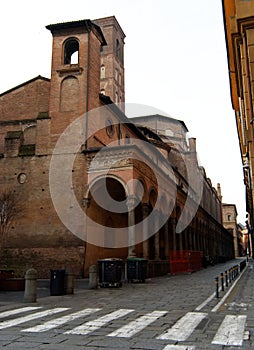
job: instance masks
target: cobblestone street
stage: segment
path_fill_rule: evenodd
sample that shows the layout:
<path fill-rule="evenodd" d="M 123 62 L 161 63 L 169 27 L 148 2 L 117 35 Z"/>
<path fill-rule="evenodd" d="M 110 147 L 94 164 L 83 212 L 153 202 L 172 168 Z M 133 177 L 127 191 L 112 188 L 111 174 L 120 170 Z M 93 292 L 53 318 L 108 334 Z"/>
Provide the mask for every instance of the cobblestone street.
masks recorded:
<path fill-rule="evenodd" d="M 121 288 L 100 288 L 96 290 L 88 290 L 88 280 L 77 280 L 74 295 L 50 296 L 46 281 L 39 282 L 37 303 L 23 303 L 23 292 L 0 292 L 0 346 L 4 349 L 76 349 L 103 350 L 118 349 L 176 350 L 211 349 L 252 349 L 254 344 L 253 333 L 254 327 L 253 304 L 254 293 L 253 286 L 254 271 L 252 260 L 248 265 L 233 287 L 233 280 L 216 299 L 214 278 L 240 261 L 234 260 L 223 264 L 219 264 L 192 274 L 159 277 L 146 280 L 146 283 L 124 283 Z M 226 295 L 231 287 L 231 294 Z"/>

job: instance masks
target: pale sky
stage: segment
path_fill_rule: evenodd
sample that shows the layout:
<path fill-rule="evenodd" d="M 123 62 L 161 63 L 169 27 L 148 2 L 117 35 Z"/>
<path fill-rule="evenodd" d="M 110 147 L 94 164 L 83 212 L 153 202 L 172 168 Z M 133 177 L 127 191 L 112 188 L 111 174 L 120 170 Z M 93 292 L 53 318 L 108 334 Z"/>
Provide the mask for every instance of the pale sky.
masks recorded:
<path fill-rule="evenodd" d="M 22 0 L 9 0 L 1 3 L 0 22 L 1 44 L 0 69 L 0 93 L 5 91 L 39 75 L 50 78 L 52 37 L 50 32 L 44 27 L 49 24 L 84 19 L 93 19 L 115 15 L 126 35 L 125 46 L 125 80 L 126 102 L 148 105 L 163 111 L 173 117 L 184 121 L 190 132 L 188 136 L 197 138 L 197 149 L 200 161 L 215 188 L 220 182 L 224 203 L 236 204 L 238 213 L 238 222 L 245 223 L 245 196 L 239 147 L 234 113 L 231 105 L 225 40 L 223 22 L 221 0 L 90 0 Z"/>

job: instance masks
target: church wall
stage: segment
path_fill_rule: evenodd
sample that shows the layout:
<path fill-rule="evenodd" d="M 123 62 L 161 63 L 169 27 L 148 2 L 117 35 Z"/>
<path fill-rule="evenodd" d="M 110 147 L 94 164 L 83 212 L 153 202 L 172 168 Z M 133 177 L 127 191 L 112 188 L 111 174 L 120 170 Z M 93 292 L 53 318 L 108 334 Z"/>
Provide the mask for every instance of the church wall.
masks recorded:
<path fill-rule="evenodd" d="M 14 89 L 6 94 L 0 95 L 0 121 L 7 121 L 15 120 L 32 119 L 37 117 L 39 112 L 43 112 L 48 110 L 49 92 L 50 85 L 48 79 L 36 79 L 28 84 L 24 84 Z"/>

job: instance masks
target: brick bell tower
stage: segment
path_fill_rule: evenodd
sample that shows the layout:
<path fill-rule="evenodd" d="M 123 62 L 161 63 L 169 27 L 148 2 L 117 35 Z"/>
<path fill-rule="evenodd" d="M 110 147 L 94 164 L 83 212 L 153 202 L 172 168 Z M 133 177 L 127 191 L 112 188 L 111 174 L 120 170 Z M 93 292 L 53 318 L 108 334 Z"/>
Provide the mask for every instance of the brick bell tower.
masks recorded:
<path fill-rule="evenodd" d="M 101 80 L 100 88 L 102 93 L 109 96 L 114 103 L 120 103 L 125 102 L 125 98 L 124 55 L 124 45 L 125 35 L 115 16 L 106 17 L 94 20 L 101 28 L 105 37 L 107 42 L 107 46 L 101 48 L 101 70 L 100 74 Z M 119 107 L 124 110 L 124 106 Z"/>
<path fill-rule="evenodd" d="M 82 20 L 78 21 L 47 25 L 46 28 L 51 31 L 53 37 L 52 54 L 51 79 L 49 106 L 49 115 L 51 119 L 51 139 L 54 144 L 59 136 L 73 120 L 92 109 L 100 106 L 99 96 L 100 88 L 100 56 L 101 46 L 106 45 L 106 41 L 99 26 L 90 20 Z"/>

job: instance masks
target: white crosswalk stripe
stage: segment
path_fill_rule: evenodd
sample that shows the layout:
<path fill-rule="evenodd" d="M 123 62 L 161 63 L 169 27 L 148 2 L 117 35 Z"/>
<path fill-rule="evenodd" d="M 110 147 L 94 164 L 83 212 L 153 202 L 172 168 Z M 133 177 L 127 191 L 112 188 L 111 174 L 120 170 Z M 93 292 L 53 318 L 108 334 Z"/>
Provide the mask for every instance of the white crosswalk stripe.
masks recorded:
<path fill-rule="evenodd" d="M 147 315 L 142 316 L 135 320 L 122 327 L 111 333 L 107 335 L 109 336 L 114 337 L 123 337 L 127 338 L 131 337 L 142 330 L 146 327 L 152 323 L 157 319 L 167 313 L 167 311 L 154 311 L 154 312 L 146 314 Z"/>
<path fill-rule="evenodd" d="M 0 330 L 19 325 L 20 324 L 31 321 L 32 320 L 38 319 L 43 317 L 52 315 L 58 313 L 68 310 L 70 309 L 68 308 L 55 308 L 53 309 L 47 310 L 40 312 L 36 313 L 10 320 L 1 322 L 0 325 Z"/>
<path fill-rule="evenodd" d="M 179 345 L 174 345 L 170 344 L 163 348 L 163 350 L 195 350 L 195 346 Z"/>
<path fill-rule="evenodd" d="M 21 330 L 21 332 L 27 332 L 36 333 L 45 332 L 54 329 L 68 323 L 69 330 L 64 332 L 64 334 L 79 335 L 87 335 L 107 325 L 111 322 L 128 315 L 134 312 L 134 309 L 118 309 L 99 317 L 95 318 L 93 314 L 102 310 L 101 308 L 86 308 L 82 310 L 70 313 L 65 313 L 71 308 L 54 308 L 36 312 L 35 311 L 43 307 L 29 306 L 6 311 L 0 312 L 0 319 L 4 319 L 0 323 L 0 331 L 12 327 L 35 320 L 42 319 L 41 323 L 32 326 Z M 195 346 L 182 343 L 188 339 L 198 326 L 202 320 L 208 317 L 208 313 L 196 312 L 188 312 L 171 327 L 161 334 L 157 336 L 156 340 L 166 340 L 180 342 L 176 344 L 168 344 L 162 350 L 195 350 Z M 242 346 L 244 340 L 248 339 L 245 331 L 247 315 L 226 315 L 220 325 L 211 343 L 215 345 L 230 346 Z M 169 311 L 154 311 L 138 317 L 128 316 L 122 321 L 126 324 L 105 335 L 108 337 L 125 338 L 132 337 L 147 327 L 161 317 L 166 315 Z M 75 328 L 71 323 L 73 320 L 84 318 L 92 314 L 92 320 L 81 324 Z M 61 316 L 56 317 L 57 313 L 66 312 Z M 49 320 L 44 320 L 45 317 L 49 317 Z M 22 316 L 22 313 L 29 313 Z"/>
<path fill-rule="evenodd" d="M 11 316 L 16 315 L 20 313 L 32 311 L 42 308 L 40 307 L 24 307 L 22 308 L 16 309 L 7 311 L 0 313 L 0 318 L 5 318 Z"/>
<path fill-rule="evenodd" d="M 244 335 L 245 325 L 247 316 L 245 315 L 227 315 L 224 319 L 215 336 L 212 342 L 212 344 L 222 345 L 233 346 L 242 346 Z"/>
<path fill-rule="evenodd" d="M 157 337 L 157 339 L 183 341 L 187 340 L 194 330 L 198 325 L 207 315 L 206 313 L 188 312 L 170 328 L 164 333 L 161 335 Z"/>
<path fill-rule="evenodd" d="M 102 309 L 96 308 L 88 308 L 78 312 L 69 314 L 59 318 L 51 320 L 42 324 L 32 327 L 22 330 L 22 332 L 44 332 L 54 328 L 60 327 L 59 326 L 72 321 L 79 318 L 84 317 L 91 314 L 101 310 Z"/>
<path fill-rule="evenodd" d="M 71 330 L 64 333 L 65 334 L 73 334 L 86 335 L 100 328 L 106 324 L 114 320 L 124 316 L 135 310 L 132 309 L 120 309 L 111 313 L 89 322 L 83 324 Z"/>

